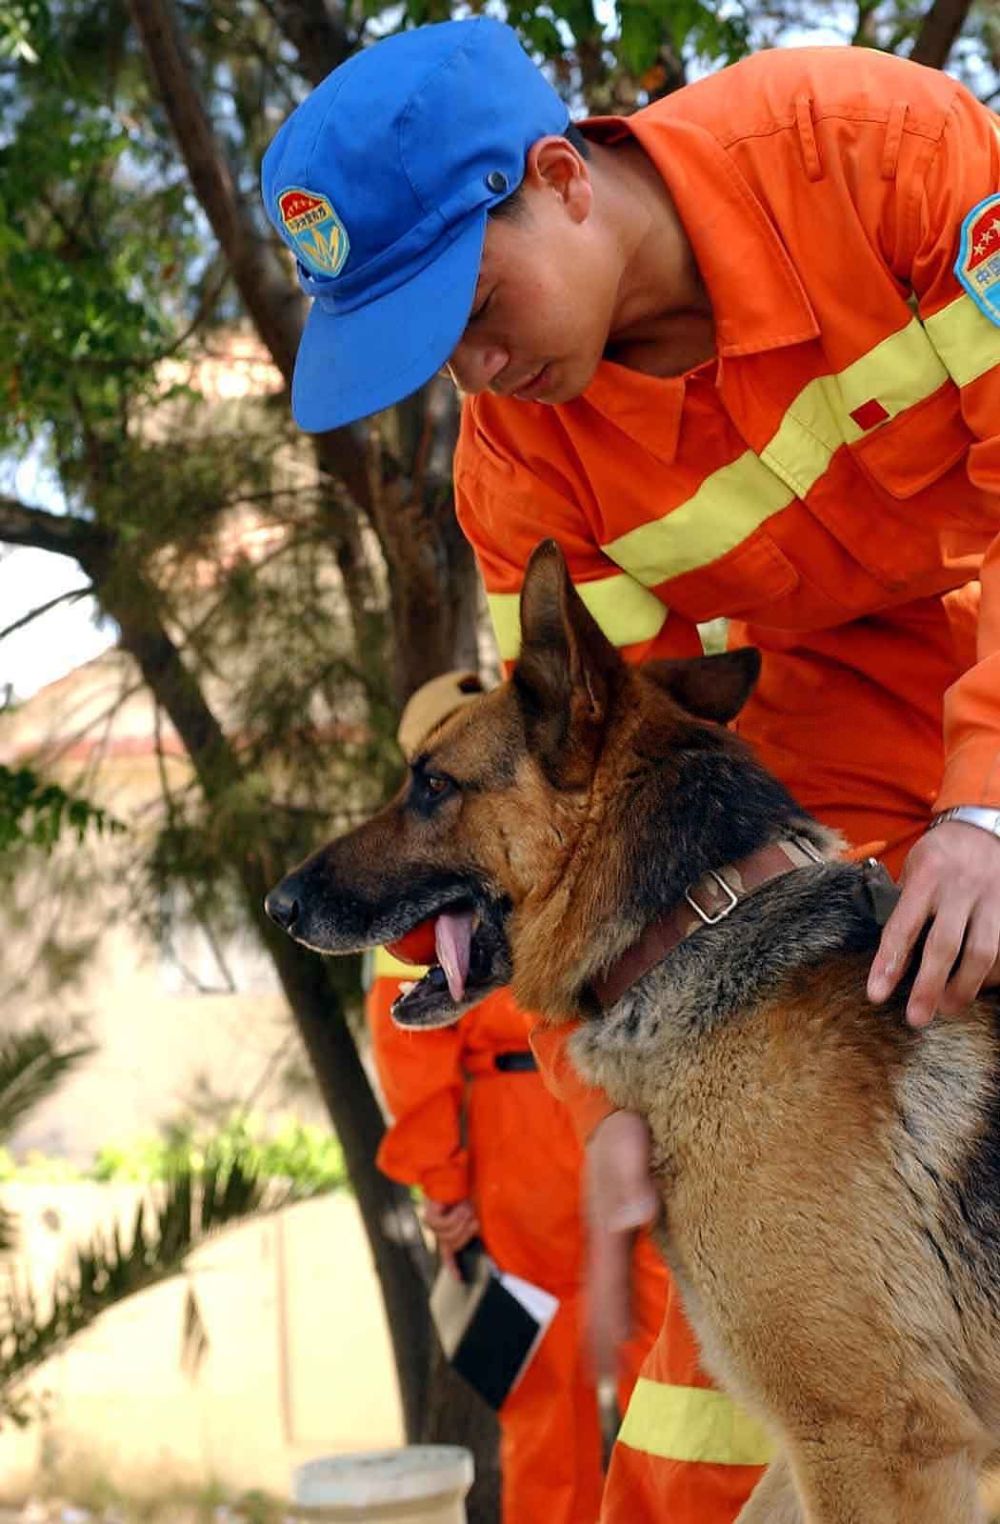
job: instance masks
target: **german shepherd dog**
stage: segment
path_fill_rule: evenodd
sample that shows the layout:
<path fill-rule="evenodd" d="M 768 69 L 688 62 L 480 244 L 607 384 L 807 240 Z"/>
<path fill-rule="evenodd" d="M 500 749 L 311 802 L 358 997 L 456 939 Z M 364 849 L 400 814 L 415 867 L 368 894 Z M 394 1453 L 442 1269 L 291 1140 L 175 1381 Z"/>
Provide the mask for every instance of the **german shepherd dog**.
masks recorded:
<path fill-rule="evenodd" d="M 976 1479 L 1000 1432 L 1000 1008 L 983 998 L 963 1017 L 913 1031 L 904 1020 L 905 990 L 877 1010 L 865 998 L 867 970 L 880 933 L 863 865 L 837 860 L 838 840 L 806 814 L 727 727 L 751 691 L 760 663 L 755 651 L 629 667 L 607 641 L 573 589 L 557 546 L 549 541 L 534 552 L 521 596 L 522 649 L 511 679 L 432 729 L 398 796 L 370 821 L 315 853 L 268 895 L 268 912 L 304 945 L 334 955 L 392 942 L 432 919 L 440 962 L 395 1004 L 395 1020 L 414 1029 L 448 1024 L 495 987 L 509 982 L 519 1003 L 553 1023 L 579 1019 L 570 1050 L 582 1075 L 648 1121 L 664 1209 L 658 1235 L 711 1372 L 771 1430 L 777 1455 L 740 1515 L 741 1524 L 967 1524 L 980 1518 Z M 672 915 L 701 880 L 735 882 L 728 869 L 791 839 L 802 861 L 741 895 L 730 887 L 724 919 L 701 906 L 692 935 L 622 976 L 649 927 Z"/>

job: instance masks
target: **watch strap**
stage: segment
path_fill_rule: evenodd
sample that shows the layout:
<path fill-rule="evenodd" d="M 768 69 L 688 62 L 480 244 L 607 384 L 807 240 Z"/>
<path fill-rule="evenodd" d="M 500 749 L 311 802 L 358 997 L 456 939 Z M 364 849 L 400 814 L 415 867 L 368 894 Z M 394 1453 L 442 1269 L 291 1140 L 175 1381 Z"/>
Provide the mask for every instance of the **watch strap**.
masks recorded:
<path fill-rule="evenodd" d="M 967 824 L 987 831 L 1000 838 L 1000 809 L 986 806 L 963 805 L 946 809 L 933 817 L 930 829 L 951 820 Z"/>

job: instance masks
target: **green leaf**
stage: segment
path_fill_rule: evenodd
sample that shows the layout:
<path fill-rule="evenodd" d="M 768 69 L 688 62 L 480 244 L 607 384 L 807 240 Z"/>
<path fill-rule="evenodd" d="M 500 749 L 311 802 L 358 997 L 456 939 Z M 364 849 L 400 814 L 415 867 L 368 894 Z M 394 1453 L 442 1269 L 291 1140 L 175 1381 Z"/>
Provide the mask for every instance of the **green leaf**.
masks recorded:
<path fill-rule="evenodd" d="M 66 1076 L 95 1050 L 87 1045 L 65 1046 L 43 1028 L 33 1028 L 20 1033 L 9 1033 L 0 1038 L 0 1139 L 9 1137 L 21 1120 L 28 1115 L 46 1098 L 56 1090 Z"/>
<path fill-rule="evenodd" d="M 276 1186 L 239 1160 L 225 1160 L 215 1156 L 200 1171 L 180 1170 L 154 1191 L 151 1203 L 140 1202 L 127 1240 L 117 1222 L 77 1250 L 68 1271 L 57 1279 L 43 1313 L 32 1290 L 11 1290 L 0 1302 L 0 1415 L 10 1418 L 24 1400 L 20 1388 L 26 1377 L 108 1309 L 140 1291 L 177 1273 L 193 1250 L 211 1234 L 264 1211 L 271 1212 L 310 1192 L 287 1184 Z"/>
<path fill-rule="evenodd" d="M 618 47 L 619 57 L 631 74 L 640 75 L 652 65 L 655 60 L 664 37 L 663 26 L 648 3 L 630 4 L 620 6 L 621 29 Z"/>

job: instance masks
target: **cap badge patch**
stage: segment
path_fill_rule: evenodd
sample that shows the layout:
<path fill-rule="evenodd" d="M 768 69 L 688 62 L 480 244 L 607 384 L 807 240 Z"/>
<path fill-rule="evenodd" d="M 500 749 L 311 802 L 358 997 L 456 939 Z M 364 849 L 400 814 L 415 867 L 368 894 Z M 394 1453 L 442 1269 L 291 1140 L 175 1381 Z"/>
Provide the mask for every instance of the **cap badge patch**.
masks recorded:
<path fill-rule="evenodd" d="M 988 197 L 972 209 L 962 223 L 959 253 L 954 269 L 956 277 L 980 310 L 996 325 L 1000 327 L 1000 192 Z"/>
<path fill-rule="evenodd" d="M 293 241 L 298 258 L 312 273 L 329 277 L 337 275 L 348 257 L 350 245 L 346 229 L 326 198 L 310 191 L 295 187 L 284 190 L 278 197 L 278 206 L 282 224 Z"/>

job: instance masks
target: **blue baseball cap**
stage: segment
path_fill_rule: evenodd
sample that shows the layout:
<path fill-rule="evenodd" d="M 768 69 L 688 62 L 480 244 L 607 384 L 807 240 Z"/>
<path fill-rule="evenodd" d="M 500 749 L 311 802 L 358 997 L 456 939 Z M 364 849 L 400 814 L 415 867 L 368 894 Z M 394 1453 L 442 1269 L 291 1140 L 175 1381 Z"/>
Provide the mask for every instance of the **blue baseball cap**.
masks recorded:
<path fill-rule="evenodd" d="M 527 150 L 539 137 L 565 132 L 569 110 L 529 58 L 512 29 L 488 17 L 430 25 L 395 35 L 359 52 L 331 73 L 291 115 L 266 151 L 262 171 L 263 200 L 268 216 L 297 259 L 300 285 L 313 300 L 296 359 L 292 390 L 292 413 L 302 429 L 319 433 L 397 403 L 424 384 L 441 368 L 461 338 L 473 304 L 489 209 L 515 191 L 523 177 Z"/>

